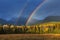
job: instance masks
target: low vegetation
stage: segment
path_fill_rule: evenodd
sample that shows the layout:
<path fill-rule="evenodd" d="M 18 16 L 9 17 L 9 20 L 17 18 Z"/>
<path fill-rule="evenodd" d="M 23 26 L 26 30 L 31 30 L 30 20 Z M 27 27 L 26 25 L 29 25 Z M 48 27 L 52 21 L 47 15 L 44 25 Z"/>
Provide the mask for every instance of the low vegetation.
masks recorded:
<path fill-rule="evenodd" d="M 26 26 L 22 26 L 10 25 L 0 25 L 0 34 L 59 34 L 60 32 L 60 24 L 42 24 L 38 25 L 40 24 L 36 25 Z"/>

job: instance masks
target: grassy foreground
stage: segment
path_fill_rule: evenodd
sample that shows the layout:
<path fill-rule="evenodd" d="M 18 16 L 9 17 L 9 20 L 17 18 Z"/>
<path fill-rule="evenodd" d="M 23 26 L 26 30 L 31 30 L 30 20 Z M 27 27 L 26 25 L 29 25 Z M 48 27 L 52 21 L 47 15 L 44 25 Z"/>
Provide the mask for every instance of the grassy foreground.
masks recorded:
<path fill-rule="evenodd" d="M 0 40 L 60 40 L 60 34 L 3 34 L 1 35 L 0 36 Z"/>

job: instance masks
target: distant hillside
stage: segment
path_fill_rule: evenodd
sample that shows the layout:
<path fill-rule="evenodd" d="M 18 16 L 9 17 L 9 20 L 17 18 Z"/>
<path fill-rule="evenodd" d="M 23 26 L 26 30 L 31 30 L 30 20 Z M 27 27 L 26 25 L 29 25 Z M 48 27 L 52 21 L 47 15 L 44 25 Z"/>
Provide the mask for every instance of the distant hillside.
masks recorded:
<path fill-rule="evenodd" d="M 10 24 L 16 24 L 17 18 L 13 18 L 7 22 Z"/>
<path fill-rule="evenodd" d="M 16 24 L 19 25 L 25 25 L 26 23 L 26 18 L 25 17 L 21 17 L 17 20 Z"/>
<path fill-rule="evenodd" d="M 44 22 L 48 22 L 52 21 L 55 22 L 60 21 L 60 16 L 50 16 L 46 17 L 43 21 Z"/>
<path fill-rule="evenodd" d="M 0 24 L 7 24 L 9 23 L 5 20 L 0 18 Z"/>
<path fill-rule="evenodd" d="M 9 24 L 21 25 L 25 25 L 26 21 L 26 18 L 25 18 L 19 17 L 21 18 L 13 18 L 7 22 L 11 23 Z"/>
<path fill-rule="evenodd" d="M 47 17 L 43 20 L 36 20 L 36 22 L 32 23 L 29 24 L 38 24 L 48 22 L 59 22 L 60 20 L 60 16 L 49 16 Z"/>
<path fill-rule="evenodd" d="M 29 25 L 33 25 L 42 23 L 43 20 L 39 20 L 35 19 L 28 24 Z"/>
<path fill-rule="evenodd" d="M 49 16 L 47 17 L 43 20 L 36 20 L 38 19 L 31 20 L 33 21 L 29 23 L 29 25 L 40 24 L 40 23 L 49 22 L 57 22 L 58 21 L 59 23 L 60 19 L 60 16 Z M 11 20 L 7 21 L 3 19 L 0 18 L 0 24 L 10 24 L 21 25 L 25 25 L 26 21 L 25 23 L 26 19 L 27 18 L 19 18 L 17 21 L 17 18 L 12 18 Z"/>

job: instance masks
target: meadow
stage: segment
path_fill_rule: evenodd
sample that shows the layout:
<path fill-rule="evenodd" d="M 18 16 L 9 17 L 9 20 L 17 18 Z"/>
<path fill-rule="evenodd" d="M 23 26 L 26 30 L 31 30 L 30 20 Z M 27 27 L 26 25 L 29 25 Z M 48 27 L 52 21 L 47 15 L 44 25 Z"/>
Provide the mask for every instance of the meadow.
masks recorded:
<path fill-rule="evenodd" d="M 0 25 L 0 40 L 60 40 L 60 23 L 58 24 L 59 23 L 55 24 L 56 23 L 53 24 L 49 23 L 47 24 L 40 24 L 28 26 L 24 25 L 20 26 L 12 25 L 5 24 L 7 25 Z"/>
<path fill-rule="evenodd" d="M 0 40 L 60 40 L 60 34 L 3 34 L 5 35 L 0 35 Z"/>

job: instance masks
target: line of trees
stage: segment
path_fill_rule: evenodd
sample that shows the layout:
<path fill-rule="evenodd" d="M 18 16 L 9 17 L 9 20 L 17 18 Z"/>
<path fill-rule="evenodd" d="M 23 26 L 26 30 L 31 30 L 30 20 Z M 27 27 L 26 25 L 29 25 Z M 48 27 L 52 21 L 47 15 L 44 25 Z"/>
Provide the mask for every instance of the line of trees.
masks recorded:
<path fill-rule="evenodd" d="M 60 33 L 59 29 L 56 28 L 56 26 L 47 26 L 46 28 L 45 26 L 33 25 L 33 26 L 15 26 L 15 25 L 0 25 L 0 34 L 25 34 L 26 33 L 26 34 L 44 34 L 44 33 L 58 33 L 58 32 Z M 57 32 L 58 31 L 58 32 Z"/>
<path fill-rule="evenodd" d="M 30 33 L 32 34 L 33 33 L 40 33 L 40 28 L 35 26 L 21 26 L 9 25 L 0 25 L 0 34 L 13 34 L 17 33 L 15 34 L 19 33 L 23 33 L 21 34 L 28 33 L 26 34 Z"/>

